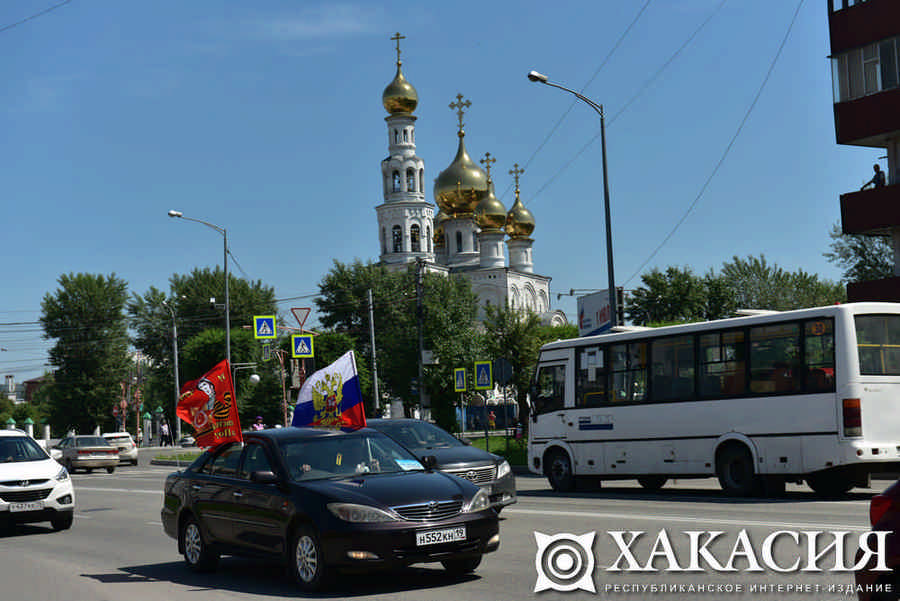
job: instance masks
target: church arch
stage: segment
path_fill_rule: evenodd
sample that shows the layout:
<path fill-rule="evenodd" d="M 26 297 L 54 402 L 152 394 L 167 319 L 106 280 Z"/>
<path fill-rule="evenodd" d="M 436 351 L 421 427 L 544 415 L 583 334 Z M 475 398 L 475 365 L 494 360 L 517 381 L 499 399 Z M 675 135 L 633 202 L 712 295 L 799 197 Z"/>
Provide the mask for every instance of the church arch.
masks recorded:
<path fill-rule="evenodd" d="M 398 225 L 394 225 L 392 228 L 392 243 L 393 253 L 398 253 L 402 252 L 402 228 Z"/>
<path fill-rule="evenodd" d="M 416 183 L 415 170 L 412 168 L 407 168 L 406 173 L 406 184 L 408 192 L 416 192 Z"/>
<path fill-rule="evenodd" d="M 410 227 L 410 244 L 411 252 L 421 252 L 421 247 L 420 226 L 417 224 L 412 224 Z"/>
<path fill-rule="evenodd" d="M 401 192 L 401 180 L 399 171 L 395 170 L 392 175 L 392 192 Z"/>

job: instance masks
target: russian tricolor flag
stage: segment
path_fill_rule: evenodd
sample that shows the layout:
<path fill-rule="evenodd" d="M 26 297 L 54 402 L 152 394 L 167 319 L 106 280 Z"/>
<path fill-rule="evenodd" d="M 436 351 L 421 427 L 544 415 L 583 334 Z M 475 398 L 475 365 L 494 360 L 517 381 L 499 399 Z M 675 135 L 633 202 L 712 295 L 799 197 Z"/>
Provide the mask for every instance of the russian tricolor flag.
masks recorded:
<path fill-rule="evenodd" d="M 365 411 L 356 366 L 354 352 L 350 350 L 329 366 L 317 371 L 305 381 L 299 393 L 291 424 L 295 427 L 314 426 L 323 426 L 349 428 L 360 428 L 366 426 Z"/>

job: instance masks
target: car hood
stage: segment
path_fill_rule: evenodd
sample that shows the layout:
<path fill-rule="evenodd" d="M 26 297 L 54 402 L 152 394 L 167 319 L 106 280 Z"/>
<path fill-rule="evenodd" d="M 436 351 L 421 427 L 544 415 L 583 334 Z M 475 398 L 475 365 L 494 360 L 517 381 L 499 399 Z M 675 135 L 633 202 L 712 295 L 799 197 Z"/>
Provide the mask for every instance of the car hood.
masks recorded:
<path fill-rule="evenodd" d="M 468 483 L 436 472 L 407 472 L 395 474 L 367 475 L 349 479 L 337 480 L 318 480 L 299 483 L 302 487 L 318 493 L 335 501 L 391 507 L 422 503 L 433 500 L 446 500 L 472 497 L 478 488 Z"/>
<path fill-rule="evenodd" d="M 12 480 L 35 479 L 53 479 L 60 471 L 60 465 L 54 460 L 49 458 L 44 460 L 23 462 L 18 462 L 0 463 L 0 482 L 4 482 Z"/>
<path fill-rule="evenodd" d="M 454 447 L 446 447 L 418 448 L 413 451 L 417 457 L 421 458 L 428 455 L 434 455 L 437 461 L 436 468 L 441 469 L 466 466 L 467 467 L 473 467 L 477 465 L 493 465 L 498 458 L 492 454 L 478 448 L 470 446 L 458 446 Z"/>

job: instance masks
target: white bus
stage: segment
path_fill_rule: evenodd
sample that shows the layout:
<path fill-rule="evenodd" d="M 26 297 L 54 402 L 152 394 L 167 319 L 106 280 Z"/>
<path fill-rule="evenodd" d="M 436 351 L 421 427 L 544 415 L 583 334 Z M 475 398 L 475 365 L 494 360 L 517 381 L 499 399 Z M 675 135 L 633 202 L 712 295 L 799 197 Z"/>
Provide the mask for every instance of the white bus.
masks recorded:
<path fill-rule="evenodd" d="M 900 303 L 854 303 L 785 312 L 746 312 L 752 315 L 708 322 L 653 328 L 624 328 L 620 332 L 553 342 L 542 346 L 531 393 L 532 413 L 528 439 L 529 470 L 547 476 L 553 490 L 571 490 L 580 476 L 598 480 L 637 479 L 644 488 L 657 490 L 670 478 L 717 477 L 727 495 L 780 494 L 786 482 L 807 482 L 816 492 L 826 496 L 841 495 L 855 486 L 867 486 L 872 472 L 900 470 Z"/>

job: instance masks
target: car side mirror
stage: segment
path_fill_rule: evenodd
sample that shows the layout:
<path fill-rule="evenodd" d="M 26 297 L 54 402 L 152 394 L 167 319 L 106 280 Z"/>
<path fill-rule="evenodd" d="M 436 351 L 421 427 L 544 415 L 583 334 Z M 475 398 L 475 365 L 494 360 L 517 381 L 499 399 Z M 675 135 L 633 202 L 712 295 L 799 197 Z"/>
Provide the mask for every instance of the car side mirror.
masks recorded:
<path fill-rule="evenodd" d="M 270 471 L 253 471 L 250 476 L 250 481 L 261 484 L 275 484 L 279 483 L 279 478 L 274 472 Z"/>
<path fill-rule="evenodd" d="M 436 456 L 432 455 L 427 455 L 420 458 L 421 463 L 425 467 L 426 471 L 432 471 L 437 464 L 437 460 Z"/>

